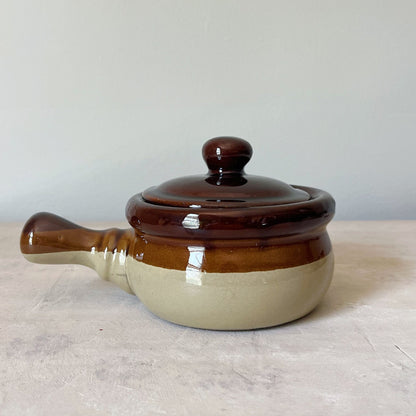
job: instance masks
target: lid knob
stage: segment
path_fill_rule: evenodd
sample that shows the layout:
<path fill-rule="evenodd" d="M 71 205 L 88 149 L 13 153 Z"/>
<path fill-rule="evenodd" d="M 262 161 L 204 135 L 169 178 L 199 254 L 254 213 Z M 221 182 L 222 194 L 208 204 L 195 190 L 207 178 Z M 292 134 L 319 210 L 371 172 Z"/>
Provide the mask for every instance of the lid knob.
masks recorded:
<path fill-rule="evenodd" d="M 209 140 L 205 143 L 202 149 L 203 157 L 208 167 L 210 174 L 214 174 L 235 173 L 239 174 L 243 173 L 244 166 L 248 163 L 252 155 L 253 150 L 249 142 L 240 138 L 232 137 L 217 137 Z"/>

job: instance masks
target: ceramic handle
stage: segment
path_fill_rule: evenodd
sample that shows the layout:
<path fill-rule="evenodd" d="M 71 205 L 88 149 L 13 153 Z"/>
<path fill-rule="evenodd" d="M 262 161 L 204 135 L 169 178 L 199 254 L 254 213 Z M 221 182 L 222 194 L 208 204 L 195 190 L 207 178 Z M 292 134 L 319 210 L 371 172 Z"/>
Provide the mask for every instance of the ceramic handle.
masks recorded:
<path fill-rule="evenodd" d="M 25 223 L 21 234 L 20 245 L 21 251 L 26 259 L 34 263 L 65 264 L 81 264 L 95 269 L 102 278 L 113 281 L 125 290 L 130 292 L 127 281 L 125 269 L 125 262 L 129 246 L 135 234 L 132 229 L 125 230 L 114 228 L 103 230 L 94 230 L 82 227 L 54 214 L 42 212 L 34 215 Z"/>

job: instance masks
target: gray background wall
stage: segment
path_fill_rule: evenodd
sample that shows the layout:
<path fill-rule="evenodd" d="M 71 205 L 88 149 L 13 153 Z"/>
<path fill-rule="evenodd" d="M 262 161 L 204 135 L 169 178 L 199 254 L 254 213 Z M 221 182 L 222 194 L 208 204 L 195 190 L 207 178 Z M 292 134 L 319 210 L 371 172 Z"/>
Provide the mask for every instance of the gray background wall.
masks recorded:
<path fill-rule="evenodd" d="M 124 204 L 132 194 L 172 177 L 206 171 L 199 152 L 205 139 L 223 134 L 243 137 L 251 141 L 255 152 L 247 172 L 276 177 L 289 182 L 324 188 L 333 194 L 338 204 L 337 219 L 395 219 L 416 218 L 415 164 L 416 108 L 416 1 L 195 1 L 20 1 L 0 1 L 0 221 L 23 220 L 38 210 L 48 210 L 78 221 L 124 219 Z"/>

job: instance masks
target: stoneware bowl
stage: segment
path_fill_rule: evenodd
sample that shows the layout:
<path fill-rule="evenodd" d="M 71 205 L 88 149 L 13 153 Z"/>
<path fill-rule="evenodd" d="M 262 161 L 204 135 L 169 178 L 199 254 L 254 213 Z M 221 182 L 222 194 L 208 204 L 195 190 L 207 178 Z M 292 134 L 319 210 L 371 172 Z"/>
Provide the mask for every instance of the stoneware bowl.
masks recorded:
<path fill-rule="evenodd" d="M 157 316 L 181 325 L 208 329 L 237 330 L 274 326 L 300 318 L 314 309 L 326 292 L 332 278 L 334 260 L 326 226 L 334 214 L 335 202 L 328 193 L 315 188 L 290 185 L 274 179 L 245 174 L 244 167 L 252 155 L 252 148 L 246 140 L 230 137 L 217 137 L 206 142 L 201 151 L 208 166 L 207 174 L 174 179 L 135 195 L 127 202 L 126 217 L 132 228 L 123 230 L 114 228 L 101 231 L 84 228 L 55 215 L 47 213 L 37 213 L 26 222 L 21 235 L 21 251 L 27 260 L 37 263 L 68 263 L 81 264 L 95 269 L 102 278 L 113 282 L 124 290 L 137 296 Z"/>

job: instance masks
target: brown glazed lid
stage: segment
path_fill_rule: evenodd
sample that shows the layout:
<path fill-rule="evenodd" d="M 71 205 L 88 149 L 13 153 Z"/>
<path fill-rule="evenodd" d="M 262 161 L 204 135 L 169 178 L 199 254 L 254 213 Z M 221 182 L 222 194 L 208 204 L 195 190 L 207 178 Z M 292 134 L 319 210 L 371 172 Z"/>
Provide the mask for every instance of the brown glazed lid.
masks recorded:
<path fill-rule="evenodd" d="M 176 178 L 168 181 L 156 187 L 151 187 L 142 193 L 143 199 L 148 202 L 161 205 L 193 208 L 243 208 L 257 206 L 271 206 L 305 201 L 309 199 L 310 195 L 303 191 L 292 187 L 283 182 L 269 178 L 244 174 L 244 168 L 252 156 L 252 147 L 248 142 L 242 139 L 231 137 L 218 137 L 206 142 L 202 150 L 203 157 L 209 169 L 207 174 Z"/>
<path fill-rule="evenodd" d="M 156 187 L 152 187 L 132 197 L 126 206 L 126 215 L 130 224 L 140 232 L 159 236 L 204 239 L 230 239 L 275 237 L 301 233 L 329 222 L 334 213 L 335 203 L 331 196 L 325 192 L 317 189 L 290 185 L 275 179 L 245 174 L 244 168 L 252 156 L 252 147 L 247 141 L 233 137 L 218 137 L 207 141 L 202 148 L 203 157 L 208 167 L 208 174 L 183 177 L 170 180 Z"/>

